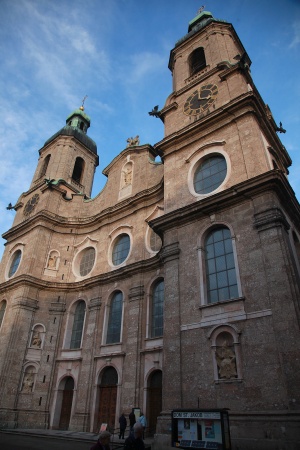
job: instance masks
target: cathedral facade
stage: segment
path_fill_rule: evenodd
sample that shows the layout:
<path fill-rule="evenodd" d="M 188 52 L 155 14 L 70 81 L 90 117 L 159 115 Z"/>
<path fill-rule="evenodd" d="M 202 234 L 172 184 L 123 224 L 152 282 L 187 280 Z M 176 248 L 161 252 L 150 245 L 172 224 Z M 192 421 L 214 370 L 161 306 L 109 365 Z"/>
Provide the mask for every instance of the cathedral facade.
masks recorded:
<path fill-rule="evenodd" d="M 154 146 L 140 144 L 138 137 L 128 140 L 128 146 L 103 170 L 108 180 L 100 194 L 91 199 L 94 172 L 98 164 L 97 145 L 87 135 L 90 119 L 82 106 L 68 117 L 65 126 L 49 139 L 39 151 L 39 160 L 31 185 L 14 206 L 16 214 L 12 228 L 3 235 L 7 242 L 1 265 L 0 304 L 0 423 L 2 428 L 47 428 L 98 432 L 101 423 L 107 423 L 110 429 L 118 428 L 118 416 L 140 407 L 148 419 L 148 433 L 154 436 L 154 449 L 171 447 L 171 411 L 178 408 L 203 409 L 228 408 L 233 448 L 280 449 L 295 450 L 300 443 L 300 330 L 299 292 L 300 282 L 300 207 L 287 178 L 291 160 L 277 134 L 280 130 L 256 88 L 250 73 L 251 61 L 232 25 L 202 10 L 189 24 L 188 33 L 176 43 L 170 54 L 169 67 L 173 76 L 173 88 L 163 108 L 149 113 L 164 122 L 165 137 Z"/>

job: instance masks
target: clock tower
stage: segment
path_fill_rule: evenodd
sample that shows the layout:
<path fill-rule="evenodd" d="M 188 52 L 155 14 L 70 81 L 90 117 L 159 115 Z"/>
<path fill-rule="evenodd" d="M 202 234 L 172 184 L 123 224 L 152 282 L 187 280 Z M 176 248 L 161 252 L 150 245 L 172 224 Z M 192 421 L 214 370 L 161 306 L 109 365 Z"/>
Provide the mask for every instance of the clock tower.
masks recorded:
<path fill-rule="evenodd" d="M 164 155 L 165 167 L 165 188 L 166 210 L 170 211 L 194 201 L 198 201 L 211 194 L 223 191 L 240 183 L 263 174 L 276 167 L 286 174 L 291 161 L 276 133 L 277 128 L 268 106 L 264 104 L 253 82 L 250 72 L 251 61 L 232 25 L 222 20 L 215 19 L 210 12 L 203 11 L 189 23 L 188 34 L 177 42 L 170 55 L 169 65 L 173 78 L 173 91 L 169 96 L 164 107 L 159 113 L 165 125 L 165 137 L 159 146 Z M 210 171 L 218 171 L 218 182 L 210 186 L 209 180 L 201 173 L 209 167 Z M 189 181 L 185 183 L 186 176 Z"/>
<path fill-rule="evenodd" d="M 300 208 L 287 179 L 291 159 L 276 133 L 280 130 L 276 125 L 269 108 L 263 101 L 252 79 L 250 71 L 251 61 L 232 25 L 222 20 L 215 19 L 210 12 L 203 11 L 189 23 L 188 34 L 177 42 L 170 55 L 169 65 L 173 78 L 173 90 L 158 115 L 165 123 L 165 138 L 155 145 L 164 162 L 164 215 L 150 222 L 154 231 L 163 237 L 164 246 L 161 255 L 164 261 L 165 291 L 164 316 L 164 359 L 162 412 L 158 420 L 157 434 L 166 447 L 171 411 L 178 408 L 231 408 L 231 425 L 245 437 L 249 423 L 247 412 L 252 411 L 251 427 L 260 429 L 259 419 L 263 416 L 271 429 L 276 426 L 276 413 L 268 417 L 275 404 L 283 413 L 281 425 L 295 431 L 289 419 L 287 398 L 299 383 L 286 379 L 287 370 L 295 373 L 295 362 L 282 330 L 290 329 L 288 315 L 284 320 L 281 307 L 292 309 L 294 336 L 299 345 L 299 259 L 297 255 Z M 266 348 L 266 358 L 273 362 L 285 356 L 271 395 L 266 381 L 274 370 L 268 367 L 264 358 L 260 367 L 253 357 L 269 338 L 273 335 L 271 347 Z M 297 283 L 290 283 L 291 272 Z"/>

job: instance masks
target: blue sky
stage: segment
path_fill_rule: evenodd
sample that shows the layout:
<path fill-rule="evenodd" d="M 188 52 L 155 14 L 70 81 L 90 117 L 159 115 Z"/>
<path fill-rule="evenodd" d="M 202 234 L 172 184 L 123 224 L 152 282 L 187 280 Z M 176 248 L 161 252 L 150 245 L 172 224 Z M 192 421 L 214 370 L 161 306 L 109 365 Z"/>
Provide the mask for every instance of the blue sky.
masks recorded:
<path fill-rule="evenodd" d="M 93 197 L 103 188 L 106 180 L 101 171 L 125 148 L 127 137 L 139 135 L 141 144 L 154 144 L 163 138 L 163 125 L 160 120 L 149 116 L 148 112 L 157 104 L 162 108 L 172 89 L 171 73 L 168 68 L 169 53 L 176 41 L 187 33 L 188 22 L 194 18 L 203 3 L 191 0 L 0 0 L 1 11 L 0 24 L 0 52 L 1 56 L 0 89 L 1 118 L 0 123 L 0 190 L 0 235 L 11 227 L 15 212 L 6 210 L 7 203 L 15 204 L 21 194 L 28 189 L 38 161 L 38 151 L 47 139 L 64 126 L 68 114 L 81 105 L 81 101 L 86 94 L 85 111 L 92 119 L 88 135 L 97 142 L 100 164 L 96 172 L 93 191 Z M 276 122 L 282 122 L 287 132 L 279 135 L 293 161 L 288 179 L 300 200 L 300 146 L 299 142 L 300 112 L 300 0 L 211 0 L 204 3 L 206 11 L 210 11 L 215 17 L 232 23 L 252 61 L 251 71 L 254 81 L 264 100 L 270 107 Z M 0 239 L 0 255 L 5 241 Z"/>

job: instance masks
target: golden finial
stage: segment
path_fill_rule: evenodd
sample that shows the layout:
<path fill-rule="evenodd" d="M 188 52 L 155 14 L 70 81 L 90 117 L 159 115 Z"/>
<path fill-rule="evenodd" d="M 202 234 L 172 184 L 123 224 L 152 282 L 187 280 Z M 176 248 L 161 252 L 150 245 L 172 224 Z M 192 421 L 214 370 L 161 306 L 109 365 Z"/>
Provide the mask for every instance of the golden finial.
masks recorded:
<path fill-rule="evenodd" d="M 82 101 L 82 104 L 79 109 L 82 111 L 84 111 L 84 103 L 86 99 L 86 98 L 89 96 L 85 95 Z"/>

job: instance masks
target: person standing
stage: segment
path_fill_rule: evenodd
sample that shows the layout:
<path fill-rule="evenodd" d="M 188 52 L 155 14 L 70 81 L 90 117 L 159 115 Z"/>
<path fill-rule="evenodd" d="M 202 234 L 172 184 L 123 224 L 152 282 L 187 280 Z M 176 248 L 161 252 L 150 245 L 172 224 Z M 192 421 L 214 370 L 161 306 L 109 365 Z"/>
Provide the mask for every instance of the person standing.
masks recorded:
<path fill-rule="evenodd" d="M 143 428 L 143 440 L 145 436 L 145 430 L 147 426 L 147 420 L 142 411 L 140 412 L 140 416 L 138 420 L 141 424 Z"/>
<path fill-rule="evenodd" d="M 111 435 L 108 431 L 104 431 L 100 433 L 100 434 L 96 444 L 95 444 L 89 449 L 92 450 L 110 450 L 110 439 Z"/>
<path fill-rule="evenodd" d="M 124 435 L 127 425 L 127 421 L 123 412 L 119 418 L 120 429 L 119 438 L 120 439 L 124 439 Z"/>
<path fill-rule="evenodd" d="M 134 424 L 136 423 L 136 419 L 133 409 L 132 409 L 131 413 L 129 415 L 130 431 L 134 430 L 133 429 Z"/>
<path fill-rule="evenodd" d="M 126 439 L 124 443 L 124 450 L 145 450 L 145 446 L 142 438 L 143 434 L 143 428 L 140 422 L 136 422 L 133 426 L 133 429 L 129 436 Z"/>

